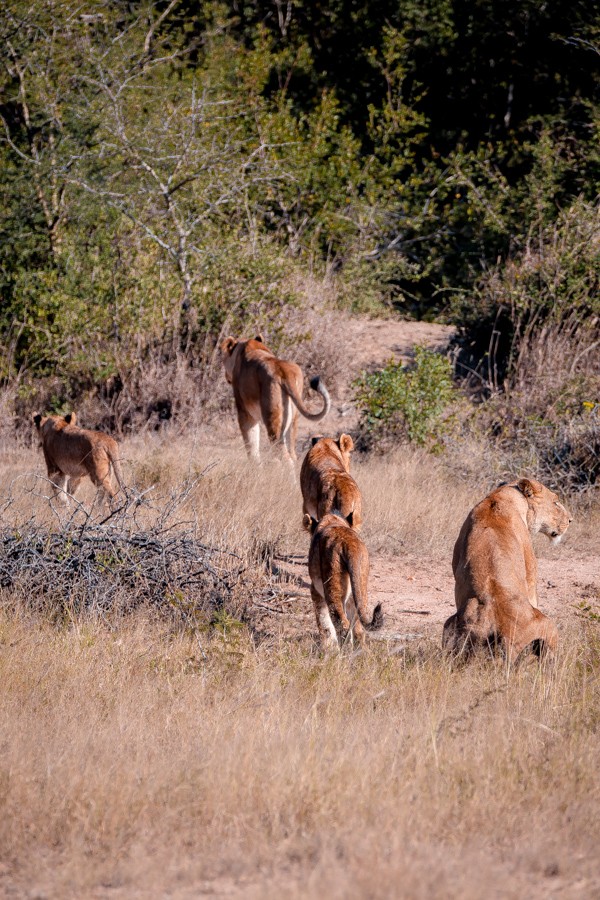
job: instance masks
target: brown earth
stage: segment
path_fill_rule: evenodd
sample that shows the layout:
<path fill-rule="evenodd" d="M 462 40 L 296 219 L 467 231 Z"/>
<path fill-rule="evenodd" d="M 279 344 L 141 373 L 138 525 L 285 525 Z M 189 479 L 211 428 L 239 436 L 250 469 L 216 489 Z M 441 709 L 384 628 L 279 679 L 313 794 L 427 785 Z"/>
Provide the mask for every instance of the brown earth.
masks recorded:
<path fill-rule="evenodd" d="M 371 557 L 369 589 L 371 604 L 382 603 L 385 616 L 385 627 L 372 638 L 389 642 L 397 649 L 417 640 L 432 641 L 439 645 L 444 621 L 455 612 L 453 579 L 450 560 L 403 558 Z M 538 589 L 540 610 L 553 619 L 560 629 L 578 617 L 584 618 L 597 607 L 600 596 L 600 558 L 582 555 L 566 544 L 547 551 L 553 555 L 539 558 Z M 304 556 L 279 560 L 288 595 L 263 605 L 264 616 L 260 622 L 260 633 L 281 637 L 295 634 L 299 637 L 316 629 Z"/>
<path fill-rule="evenodd" d="M 420 637 L 439 642 L 444 621 L 454 612 L 454 582 L 450 560 L 371 556 L 370 601 L 374 604 L 382 601 L 386 618 L 385 628 L 376 637 L 403 645 Z M 536 538 L 536 552 L 543 555 L 539 562 L 538 592 L 540 610 L 554 619 L 560 628 L 575 616 L 584 616 L 589 601 L 597 602 L 600 597 L 600 557 L 578 551 L 567 534 L 563 544 L 552 548 L 546 538 Z M 422 322 L 387 320 L 355 319 L 347 319 L 343 327 L 350 349 L 355 373 L 382 365 L 391 358 L 408 362 L 416 344 L 443 350 L 454 333 L 453 327 Z M 306 559 L 297 557 L 279 561 L 284 577 L 292 578 L 291 593 L 283 603 L 274 601 L 270 610 L 266 608 L 262 629 L 280 635 L 288 631 L 303 633 L 315 627 L 306 572 Z M 348 395 L 334 400 L 332 410 L 320 433 L 335 435 L 342 431 L 351 431 L 357 426 L 358 412 Z M 300 418 L 298 456 L 303 456 L 315 426 Z"/>

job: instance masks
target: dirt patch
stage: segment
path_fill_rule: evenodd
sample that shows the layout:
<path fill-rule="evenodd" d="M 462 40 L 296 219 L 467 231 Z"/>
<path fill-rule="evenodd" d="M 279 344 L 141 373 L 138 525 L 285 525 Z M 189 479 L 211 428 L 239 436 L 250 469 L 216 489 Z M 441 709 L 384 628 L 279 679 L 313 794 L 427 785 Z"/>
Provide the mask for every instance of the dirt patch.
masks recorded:
<path fill-rule="evenodd" d="M 426 561 L 410 558 L 376 556 L 371 558 L 369 589 L 370 605 L 382 603 L 385 616 L 385 627 L 375 635 L 375 639 L 401 644 L 422 640 L 440 642 L 444 621 L 456 611 L 454 600 L 454 582 L 450 559 L 430 559 Z M 539 559 L 538 585 L 539 609 L 556 622 L 560 630 L 578 618 L 593 621 L 600 615 L 600 558 L 584 557 L 566 545 L 552 551 L 552 556 Z M 299 555 L 280 561 L 280 572 L 290 579 L 281 597 L 263 606 L 261 630 L 279 638 L 317 633 L 306 569 L 306 558 Z"/>
<path fill-rule="evenodd" d="M 338 394 L 332 397 L 332 409 L 319 433 L 336 434 L 341 431 L 353 431 L 358 425 L 358 411 L 352 400 L 352 381 L 364 370 L 373 370 L 383 366 L 391 359 L 408 363 L 413 355 L 414 347 L 419 345 L 438 350 L 445 350 L 455 332 L 455 327 L 432 323 L 342 316 L 338 325 L 344 336 L 344 343 L 350 358 L 350 377 Z M 300 417 L 299 424 L 299 436 L 302 449 L 308 436 L 320 428 Z"/>
<path fill-rule="evenodd" d="M 410 557 L 371 556 L 370 599 L 373 604 L 382 602 L 386 616 L 386 625 L 379 637 L 387 641 L 440 640 L 444 621 L 455 612 L 454 583 L 450 559 L 431 558 L 426 561 Z M 543 548 L 544 557 L 539 560 L 538 590 L 540 610 L 554 619 L 560 628 L 576 617 L 594 617 L 600 610 L 593 598 L 600 595 L 600 558 L 583 555 L 570 545 L 568 539 L 557 548 Z M 349 318 L 343 324 L 346 339 L 351 349 L 353 378 L 362 370 L 376 368 L 392 358 L 409 362 L 415 344 L 441 350 L 445 349 L 454 333 L 453 327 L 422 322 Z M 316 631 L 307 578 L 305 557 L 294 557 L 281 562 L 282 570 L 293 579 L 291 594 L 284 602 L 274 601 L 273 613 L 265 608 L 264 629 L 278 636 L 300 634 L 307 628 L 311 632 Z M 358 411 L 351 401 L 350 383 L 343 396 L 334 399 L 332 411 L 320 433 L 335 435 L 342 431 L 352 431 L 357 425 Z M 309 435 L 314 433 L 315 426 L 301 418 L 299 456 L 303 456 Z"/>

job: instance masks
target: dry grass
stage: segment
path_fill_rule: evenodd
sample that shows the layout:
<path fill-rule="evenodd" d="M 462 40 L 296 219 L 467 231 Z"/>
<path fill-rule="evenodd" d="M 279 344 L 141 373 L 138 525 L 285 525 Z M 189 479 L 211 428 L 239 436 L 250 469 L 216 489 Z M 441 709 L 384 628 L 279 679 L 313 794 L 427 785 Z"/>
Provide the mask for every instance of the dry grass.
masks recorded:
<path fill-rule="evenodd" d="M 259 469 L 246 461 L 235 421 L 229 418 L 217 432 L 204 429 L 182 435 L 166 432 L 127 439 L 121 443 L 127 482 L 145 492 L 157 509 L 179 491 L 183 481 L 197 481 L 179 510 L 182 517 L 201 529 L 206 539 L 247 554 L 258 543 L 274 545 L 283 552 L 305 552 L 308 540 L 301 526 L 301 499 L 298 485 L 274 452 L 270 454 L 262 435 L 264 460 Z M 372 552 L 393 555 L 405 553 L 448 555 L 469 509 L 503 479 L 529 473 L 498 470 L 482 451 L 469 453 L 464 468 L 449 469 L 444 460 L 406 446 L 385 457 L 353 455 L 352 470 L 362 490 L 366 513 L 363 535 Z M 5 446 L 0 463 L 0 498 L 12 497 L 14 502 L 1 513 L 3 523 L 18 524 L 31 516 L 57 522 L 57 515 L 49 513 L 48 498 L 50 493 L 39 448 L 9 445 Z M 585 549 L 595 548 L 600 507 L 574 495 L 563 498 L 577 513 L 569 534 L 570 541 Z M 83 482 L 77 497 L 90 506 L 94 499 L 94 490 L 89 482 Z"/>
<path fill-rule="evenodd" d="M 58 626 L 26 612 L 4 589 L 0 621 L 0 735 L 0 893 L 50 897 L 190 897 L 228 893 L 252 897 L 452 897 L 593 896 L 600 890 L 600 872 L 592 823 L 598 818 L 600 644 L 595 621 L 573 621 L 553 668 L 526 661 L 510 672 L 500 659 L 453 668 L 434 642 L 395 653 L 381 642 L 359 655 L 322 658 L 314 649 L 312 632 L 296 641 L 271 639 L 256 646 L 244 627 L 179 629 L 148 608 L 107 623 L 75 615 Z M 268 459 L 259 470 L 245 463 L 237 434 L 231 442 L 148 436 L 123 443 L 127 477 L 161 506 L 188 479 L 198 479 L 178 513 L 207 540 L 235 548 L 249 565 L 260 567 L 261 548 L 306 553 L 307 539 L 300 525 L 300 491 L 283 465 Z M 355 473 L 364 493 L 367 513 L 364 536 L 372 552 L 411 552 L 445 559 L 467 510 L 489 485 L 450 475 L 437 460 L 406 450 L 388 459 L 356 460 Z M 4 453 L 0 470 L 5 505 L 2 526 L 34 519 L 56 530 L 60 523 L 42 495 L 47 491 L 39 450 Z M 81 498 L 91 502 L 94 490 L 88 485 Z"/>
<path fill-rule="evenodd" d="M 257 538 L 277 545 L 284 552 L 304 552 L 308 543 L 301 525 L 301 499 L 299 489 L 277 457 L 266 452 L 266 438 L 262 437 L 265 460 L 260 470 L 245 461 L 236 423 L 231 421 L 228 443 L 215 435 L 213 444 L 203 434 L 197 441 L 184 437 L 172 441 L 167 437 L 125 442 L 124 451 L 129 460 L 133 480 L 143 488 L 156 483 L 159 494 L 167 487 L 172 490 L 184 479 L 206 471 L 191 499 L 191 504 L 212 536 L 225 533 L 239 546 L 253 544 Z M 469 510 L 501 481 L 537 473 L 500 468 L 489 452 L 465 447 L 469 460 L 463 467 L 448 468 L 446 460 L 411 447 L 400 447 L 387 456 L 353 454 L 352 471 L 362 491 L 365 505 L 364 537 L 371 551 L 387 555 L 410 554 L 449 555 Z M 596 551 L 600 508 L 593 495 L 580 496 L 575 494 L 563 498 L 576 514 L 568 539 L 582 549 Z"/>
<path fill-rule="evenodd" d="M 475 664 L 454 671 L 436 649 L 410 658 L 373 650 L 364 656 L 320 659 L 301 647 L 254 651 L 243 636 L 206 639 L 173 633 L 142 616 L 113 632 L 91 622 L 56 631 L 38 622 L 11 618 L 0 621 L 3 751 L 0 766 L 0 842 L 4 883 L 19 890 L 32 885 L 40 896 L 177 896 L 220 893 L 229 887 L 246 896 L 419 897 L 479 897 L 496 884 L 495 897 L 542 896 L 578 882 L 587 897 L 600 887 L 593 822 L 598 819 L 598 641 L 590 631 L 571 635 L 554 670 L 527 664 L 508 674 L 502 663 Z"/>

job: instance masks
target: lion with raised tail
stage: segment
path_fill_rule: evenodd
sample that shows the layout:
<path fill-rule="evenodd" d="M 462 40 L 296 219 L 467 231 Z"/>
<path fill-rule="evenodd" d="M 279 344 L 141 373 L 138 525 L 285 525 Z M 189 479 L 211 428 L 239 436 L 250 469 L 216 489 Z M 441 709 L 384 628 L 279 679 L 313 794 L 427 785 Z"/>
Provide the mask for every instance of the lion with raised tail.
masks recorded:
<path fill-rule="evenodd" d="M 457 612 L 446 621 L 443 632 L 443 646 L 455 652 L 467 652 L 479 646 L 487 647 L 502 646 L 509 660 L 514 660 L 529 644 L 540 655 L 557 647 L 558 634 L 555 624 L 537 608 L 537 561 L 534 553 L 531 536 L 538 532 L 544 533 L 554 542 L 559 542 L 573 518 L 555 494 L 538 481 L 524 478 L 513 483 L 500 485 L 471 511 L 463 525 L 455 545 L 452 562 L 455 581 L 455 597 Z"/>
<path fill-rule="evenodd" d="M 367 611 L 368 597 L 369 558 L 367 548 L 355 531 L 344 518 L 335 514 L 327 514 L 318 522 L 307 513 L 303 519 L 304 528 L 312 534 L 308 564 L 311 583 L 311 594 L 321 641 L 324 648 L 339 648 L 337 633 L 331 617 L 331 611 L 335 612 L 341 624 L 343 640 L 349 635 L 352 642 L 364 643 L 365 631 L 379 629 L 383 624 L 382 604 L 377 604 L 370 619 Z"/>
<path fill-rule="evenodd" d="M 270 442 L 280 447 L 285 458 L 291 461 L 296 459 L 295 447 L 297 432 L 298 411 L 310 421 L 321 421 L 331 409 L 331 400 L 328 391 L 318 375 L 310 380 L 310 387 L 323 397 L 323 408 L 317 412 L 312 412 L 303 404 L 303 373 L 296 363 L 278 359 L 264 344 L 262 334 L 253 339 L 241 341 L 229 336 L 220 345 L 226 379 L 232 385 L 240 430 L 249 457 L 259 461 L 260 423 L 264 423 Z"/>
<path fill-rule="evenodd" d="M 76 414 L 72 412 L 63 417 L 56 415 L 43 416 L 39 414 L 34 415 L 33 421 L 40 437 L 49 479 L 53 486 L 54 494 L 65 506 L 68 502 L 67 494 L 73 496 L 83 477 L 89 477 L 107 503 L 112 501 L 118 492 L 113 486 L 111 479 L 111 468 L 115 475 L 120 489 L 125 490 L 120 460 L 118 443 L 110 436 L 100 431 L 84 429 L 77 426 Z"/>

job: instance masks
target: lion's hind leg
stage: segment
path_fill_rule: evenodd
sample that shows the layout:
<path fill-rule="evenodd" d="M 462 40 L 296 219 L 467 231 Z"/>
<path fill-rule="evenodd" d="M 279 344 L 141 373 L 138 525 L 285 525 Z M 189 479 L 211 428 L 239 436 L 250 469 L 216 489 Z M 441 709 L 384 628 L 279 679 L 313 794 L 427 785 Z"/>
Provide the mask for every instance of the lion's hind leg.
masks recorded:
<path fill-rule="evenodd" d="M 361 645 L 365 643 L 366 635 L 365 629 L 361 622 L 353 598 L 348 602 L 352 608 L 348 609 L 350 622 L 350 631 L 352 642 Z"/>
<path fill-rule="evenodd" d="M 325 598 L 318 590 L 313 583 L 311 586 L 311 595 L 321 642 L 324 649 L 338 649 L 338 642 L 336 630 L 333 624 L 327 602 Z"/>
<path fill-rule="evenodd" d="M 57 499 L 63 506 L 68 506 L 68 491 L 67 486 L 69 477 L 58 469 L 48 470 L 48 478 L 52 485 L 53 499 Z"/>
<path fill-rule="evenodd" d="M 351 592 L 349 576 L 343 567 L 340 557 L 336 554 L 332 559 L 330 567 L 323 580 L 324 597 L 329 608 L 335 612 L 339 618 L 342 631 L 345 639 L 351 628 L 351 624 L 346 611 L 346 603 Z"/>
<path fill-rule="evenodd" d="M 293 418 L 293 412 L 289 397 L 279 384 L 274 383 L 268 386 L 263 386 L 263 392 L 261 396 L 261 412 L 270 443 L 279 448 L 284 460 L 293 464 L 293 457 L 288 446 L 289 434 Z"/>
<path fill-rule="evenodd" d="M 542 613 L 536 608 L 532 608 L 532 617 L 527 616 L 528 620 L 521 625 L 517 622 L 512 635 L 505 636 L 505 642 L 509 659 L 515 660 L 527 647 L 531 646 L 535 654 L 540 657 L 545 657 L 555 651 L 558 643 L 558 631 L 553 621 Z"/>
<path fill-rule="evenodd" d="M 101 502 L 104 501 L 109 507 L 118 491 L 113 487 L 111 476 L 111 462 L 106 452 L 93 452 L 89 458 L 86 467 L 89 475 L 101 498 Z"/>
<path fill-rule="evenodd" d="M 255 420 L 253 416 L 249 414 L 244 407 L 243 402 L 236 397 L 236 402 L 238 422 L 241 433 L 248 458 L 256 462 L 260 462 L 260 422 Z"/>
<path fill-rule="evenodd" d="M 81 476 L 71 476 L 68 480 L 67 491 L 70 496 L 74 497 L 75 493 L 81 482 L 82 478 Z"/>
<path fill-rule="evenodd" d="M 284 418 L 282 432 L 282 436 L 286 446 L 289 456 L 292 461 L 296 461 L 297 458 L 296 447 L 298 427 L 298 413 L 289 396 L 285 396 L 284 401 L 286 405 L 284 412 Z"/>
<path fill-rule="evenodd" d="M 474 650 L 474 639 L 469 629 L 464 627 L 464 623 L 460 622 L 458 612 L 447 618 L 443 628 L 442 641 L 442 648 L 452 655 L 454 658 L 465 660 L 471 656 Z"/>
<path fill-rule="evenodd" d="M 359 543 L 353 554 L 348 558 L 347 565 L 348 570 L 347 577 L 348 586 L 347 591 L 346 605 L 350 612 L 352 636 L 359 644 L 364 644 L 366 628 L 379 627 L 384 622 L 380 604 L 375 608 L 372 620 L 368 619 L 368 591 L 369 559 L 365 546 Z"/>

